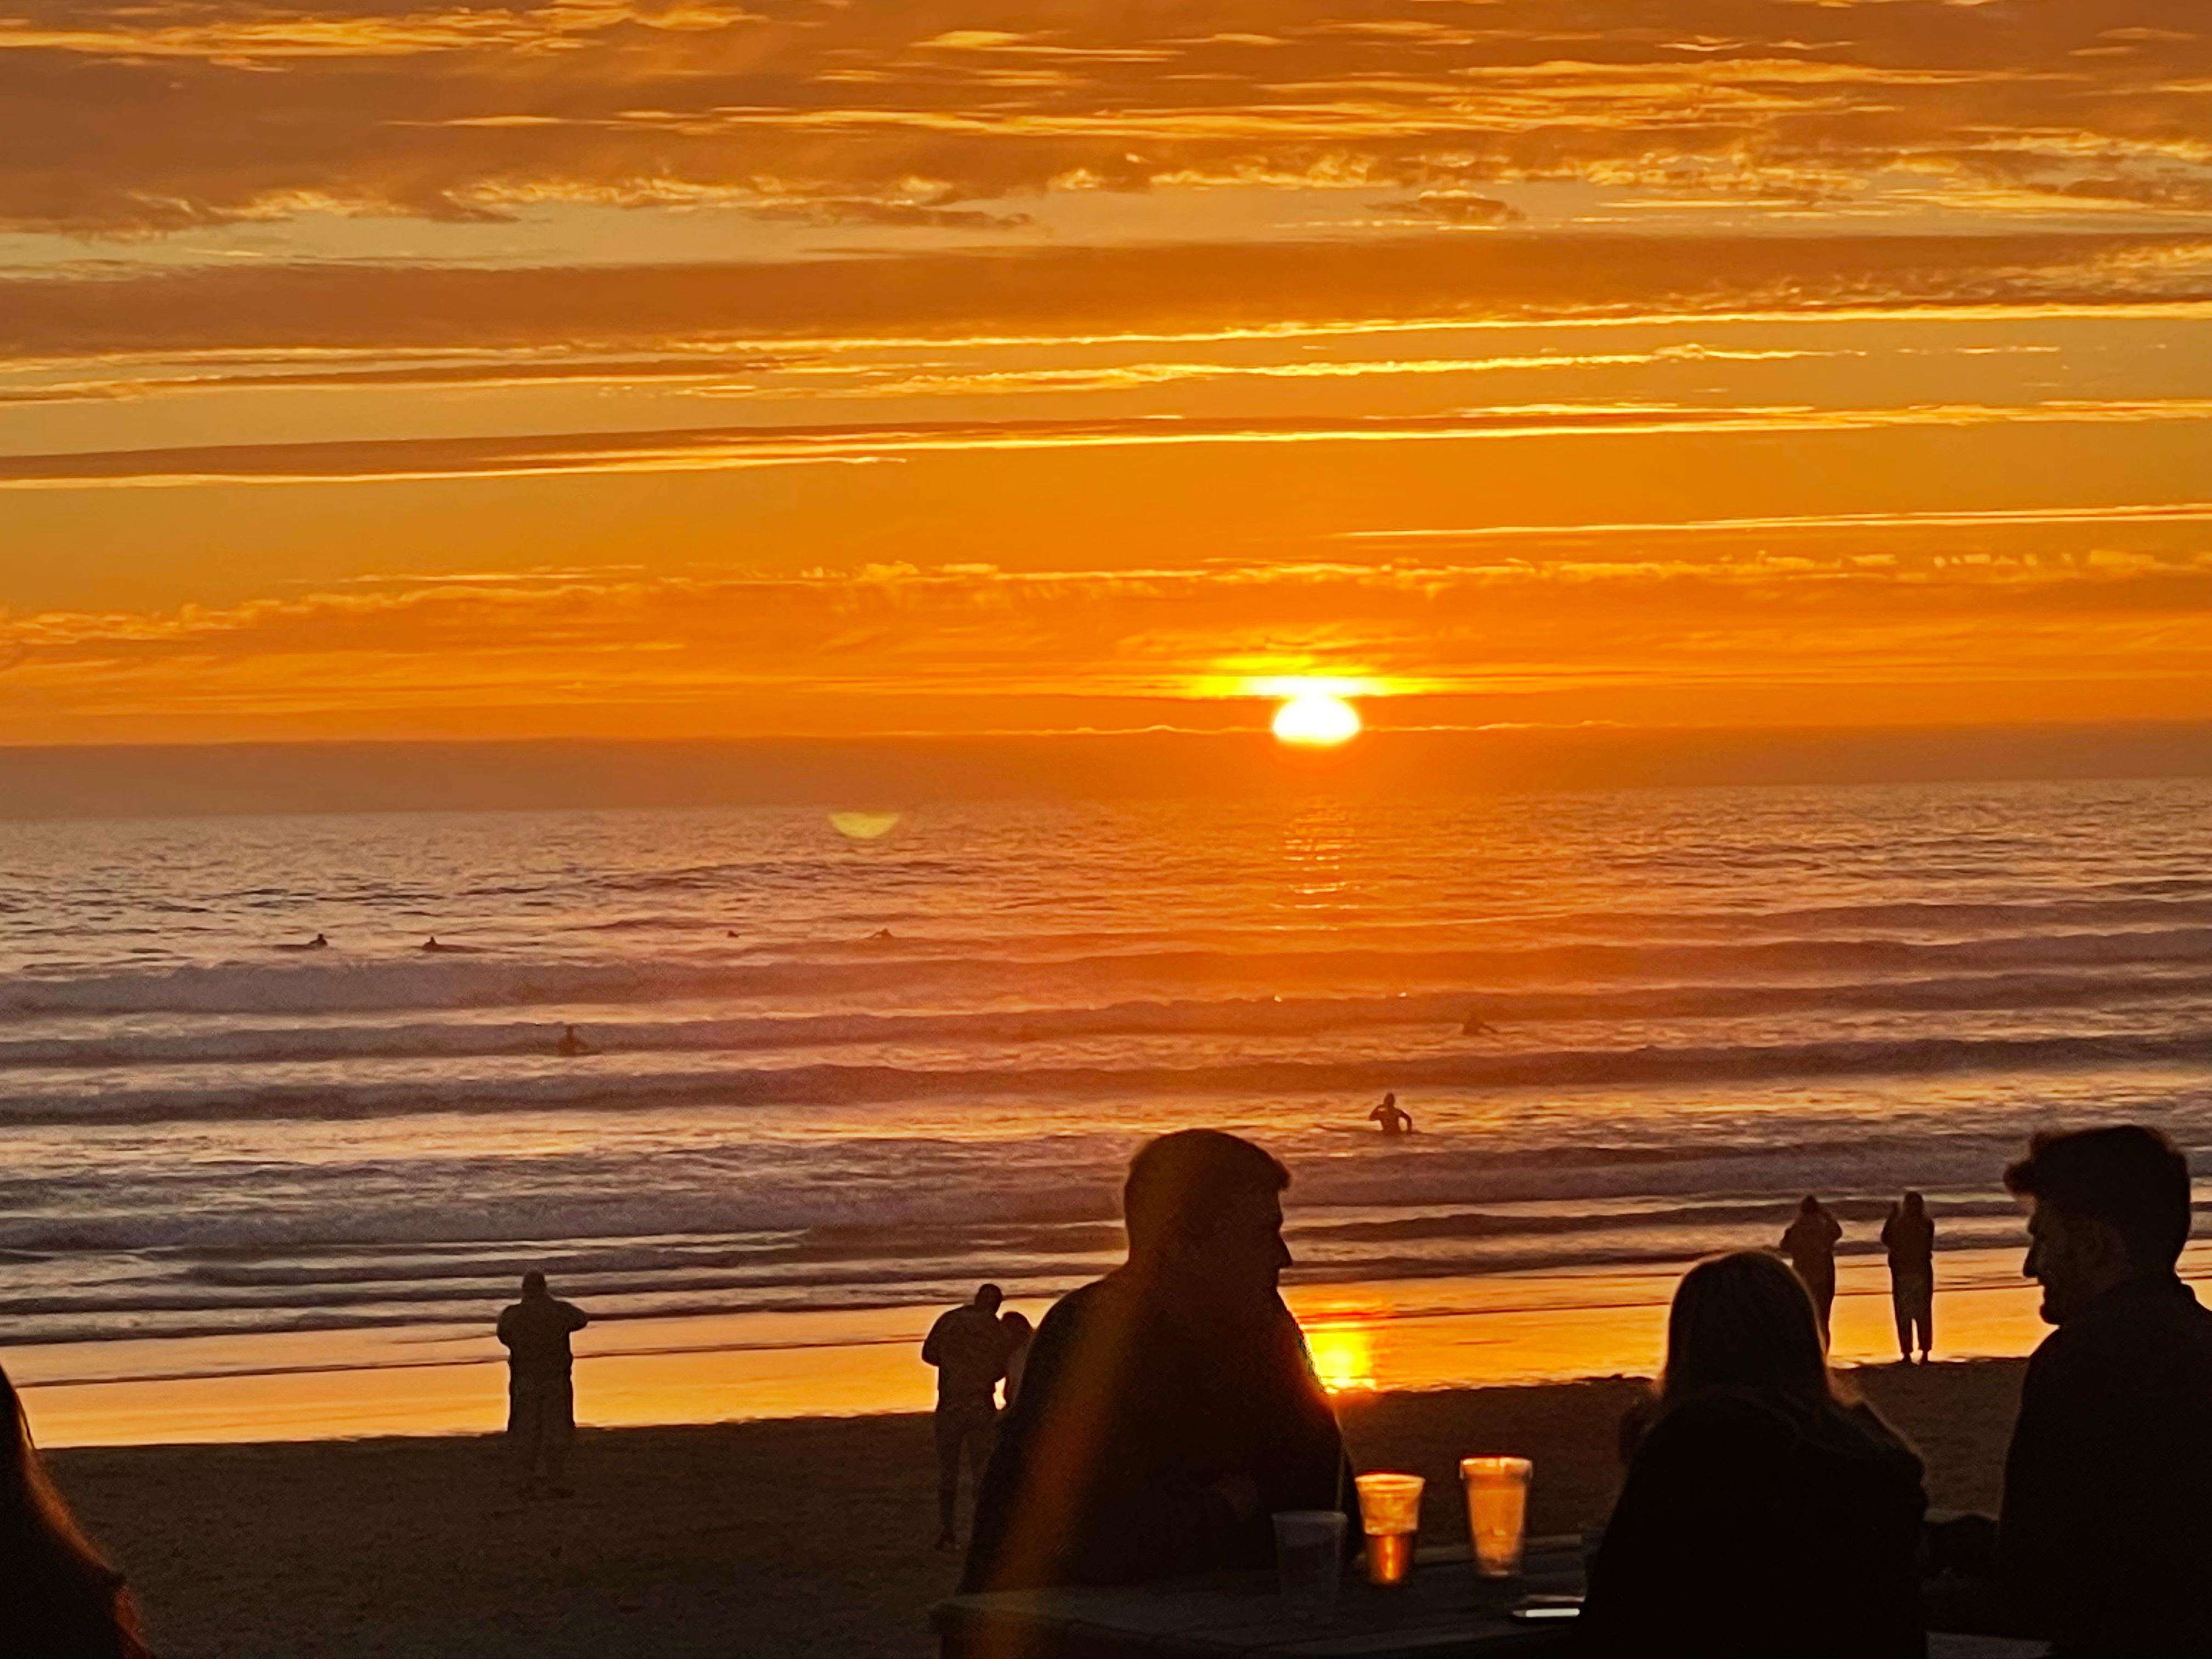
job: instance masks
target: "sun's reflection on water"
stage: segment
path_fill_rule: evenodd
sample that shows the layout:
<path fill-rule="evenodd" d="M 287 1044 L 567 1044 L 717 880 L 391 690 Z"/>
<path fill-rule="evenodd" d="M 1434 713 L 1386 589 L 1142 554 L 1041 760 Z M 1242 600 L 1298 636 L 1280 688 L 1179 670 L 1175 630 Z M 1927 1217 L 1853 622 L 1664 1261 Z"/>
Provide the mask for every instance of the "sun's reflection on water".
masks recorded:
<path fill-rule="evenodd" d="M 1374 1391 L 1377 1389 L 1372 1326 L 1364 1316 L 1358 1314 L 1323 1316 L 1304 1325 L 1304 1334 L 1316 1374 L 1326 1389 L 1332 1394 Z"/>

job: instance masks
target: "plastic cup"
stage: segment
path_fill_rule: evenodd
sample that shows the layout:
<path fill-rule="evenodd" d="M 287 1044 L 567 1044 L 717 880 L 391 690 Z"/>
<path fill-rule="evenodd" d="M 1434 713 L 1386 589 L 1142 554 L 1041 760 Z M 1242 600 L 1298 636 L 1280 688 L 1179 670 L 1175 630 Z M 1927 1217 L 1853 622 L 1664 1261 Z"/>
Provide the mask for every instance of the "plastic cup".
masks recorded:
<path fill-rule="evenodd" d="M 1346 1521 L 1340 1510 L 1278 1511 L 1273 1515 L 1279 1582 L 1285 1607 L 1293 1617 L 1304 1620 L 1327 1619 L 1334 1613 L 1337 1601 Z"/>
<path fill-rule="evenodd" d="M 1527 1498 L 1534 1466 L 1528 1459 L 1504 1455 L 1463 1457 L 1460 1467 L 1468 1506 L 1471 1542 L 1478 1573 L 1485 1577 L 1514 1577 L 1520 1573 L 1525 1541 Z"/>
<path fill-rule="evenodd" d="M 1425 1483 L 1421 1476 L 1379 1473 L 1357 1476 L 1365 1540 L 1366 1570 L 1370 1582 L 1382 1586 L 1403 1582 L 1411 1571 L 1413 1541 L 1419 1529 L 1419 1500 Z"/>

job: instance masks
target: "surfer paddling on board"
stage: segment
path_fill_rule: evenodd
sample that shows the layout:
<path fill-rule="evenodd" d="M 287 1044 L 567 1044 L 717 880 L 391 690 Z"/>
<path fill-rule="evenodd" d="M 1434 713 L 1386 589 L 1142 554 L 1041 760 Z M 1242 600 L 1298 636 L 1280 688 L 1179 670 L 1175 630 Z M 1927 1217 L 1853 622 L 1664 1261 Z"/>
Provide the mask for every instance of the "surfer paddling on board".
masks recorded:
<path fill-rule="evenodd" d="M 306 951 L 324 950 L 329 948 L 329 942 L 324 933 L 319 932 L 311 941 L 301 943 L 281 943 L 273 947 L 277 950 L 290 951 Z"/>
<path fill-rule="evenodd" d="M 1498 1034 L 1498 1028 L 1484 1018 L 1476 1012 L 1470 1012 L 1467 1016 L 1462 1028 L 1462 1034 L 1468 1036 L 1495 1036 Z"/>
<path fill-rule="evenodd" d="M 1413 1122 L 1409 1114 L 1397 1105 L 1395 1092 L 1389 1092 L 1369 1115 L 1370 1121 L 1377 1122 L 1384 1137 L 1392 1138 L 1412 1133 L 1413 1129 Z"/>

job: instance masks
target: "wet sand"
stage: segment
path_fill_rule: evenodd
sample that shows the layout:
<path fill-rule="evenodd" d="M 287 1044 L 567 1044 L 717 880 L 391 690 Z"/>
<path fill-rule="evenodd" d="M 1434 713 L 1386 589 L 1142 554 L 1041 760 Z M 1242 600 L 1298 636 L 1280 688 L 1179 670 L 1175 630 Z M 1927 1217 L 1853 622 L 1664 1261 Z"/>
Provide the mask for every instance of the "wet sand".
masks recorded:
<path fill-rule="evenodd" d="M 932 1652 L 925 1612 L 956 1576 L 952 1559 L 933 1553 L 934 1470 L 927 1419 L 904 1414 L 586 1431 L 579 1439 L 573 1500 L 528 1504 L 510 1495 L 497 1440 L 458 1436 L 286 1443 L 82 1448 L 52 1455 L 62 1486 L 134 1581 L 163 1659 L 559 1659 L 920 1656 Z M 1342 1397 L 1343 1419 L 1360 1468 L 1407 1468 L 1431 1478 L 1425 1541 L 1448 1542 L 1461 1523 L 1449 1483 L 1457 1456 L 1474 1450 L 1517 1450 L 1536 1458 L 1534 1528 L 1565 1532 L 1603 1517 L 1616 1484 L 1614 1428 L 1641 1384 L 1613 1379 L 1517 1388 Z M 1855 1372 L 1860 1385 L 1923 1449 L 1936 1504 L 1993 1509 L 2017 1398 L 2021 1362 L 2000 1360 Z"/>

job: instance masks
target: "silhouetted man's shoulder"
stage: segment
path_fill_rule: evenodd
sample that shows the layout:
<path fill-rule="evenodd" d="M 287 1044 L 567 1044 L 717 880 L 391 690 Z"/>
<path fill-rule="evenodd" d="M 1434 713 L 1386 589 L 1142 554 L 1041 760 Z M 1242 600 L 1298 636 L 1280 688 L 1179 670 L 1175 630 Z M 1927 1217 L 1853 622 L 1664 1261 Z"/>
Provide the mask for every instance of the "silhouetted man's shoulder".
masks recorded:
<path fill-rule="evenodd" d="M 2132 1281 L 2099 1298 L 2044 1340 L 2030 1364 L 2007 1471 L 1999 1547 L 2014 1594 L 2042 1618 L 2067 1654 L 2148 1656 L 2212 1651 L 2212 1510 L 2203 1500 L 2212 1486 L 2212 1316 L 2177 1279 L 2161 1276 Z"/>
<path fill-rule="evenodd" d="M 2046 1391 L 2167 1392 L 2201 1407 L 2208 1420 L 2212 1420 L 2212 1312 L 2199 1304 L 2191 1290 L 2177 1279 L 2161 1277 L 2139 1279 L 2108 1293 L 2047 1336 L 2030 1360 L 2029 1387 Z"/>

